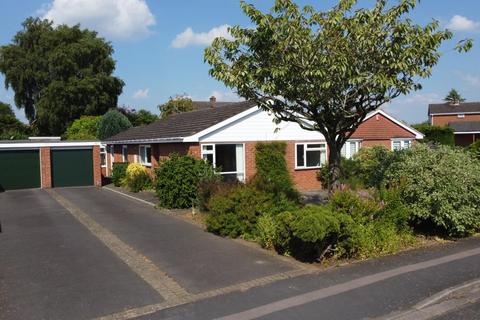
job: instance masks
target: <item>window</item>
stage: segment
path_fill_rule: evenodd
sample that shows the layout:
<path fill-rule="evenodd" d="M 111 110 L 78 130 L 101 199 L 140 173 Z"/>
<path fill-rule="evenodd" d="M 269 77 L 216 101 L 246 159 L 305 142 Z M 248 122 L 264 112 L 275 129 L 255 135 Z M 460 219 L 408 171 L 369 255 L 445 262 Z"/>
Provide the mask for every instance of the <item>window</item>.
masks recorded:
<path fill-rule="evenodd" d="M 393 140 L 392 143 L 392 150 L 397 151 L 411 148 L 412 144 L 412 140 Z"/>
<path fill-rule="evenodd" d="M 140 146 L 139 150 L 140 156 L 140 163 L 147 166 L 151 165 L 151 146 L 147 145 L 142 145 L 144 146 Z"/>
<path fill-rule="evenodd" d="M 123 145 L 122 148 L 122 161 L 124 162 L 128 162 L 128 147 L 127 145 Z"/>
<path fill-rule="evenodd" d="M 107 155 L 106 149 L 106 145 L 105 147 L 104 145 L 100 147 L 100 153 L 101 163 L 101 167 L 106 167 L 106 153 Z"/>
<path fill-rule="evenodd" d="M 207 161 L 220 170 L 220 174 L 224 176 L 227 179 L 245 181 L 244 158 L 244 144 L 209 144 L 207 145 L 202 145 L 202 158 Z"/>
<path fill-rule="evenodd" d="M 111 145 L 110 148 L 110 158 L 112 166 L 113 169 L 113 165 L 115 158 L 115 150 L 114 145 Z"/>
<path fill-rule="evenodd" d="M 326 163 L 326 146 L 324 143 L 314 144 L 316 143 L 311 144 L 304 143 L 300 144 L 296 144 L 296 168 L 299 169 L 315 168 L 319 168 Z"/>
<path fill-rule="evenodd" d="M 359 150 L 361 147 L 361 141 L 350 141 L 350 140 L 346 142 L 341 151 L 342 158 L 343 157 L 349 159 L 353 157 Z"/>
<path fill-rule="evenodd" d="M 460 118 L 465 118 L 465 114 L 458 114 L 457 117 Z"/>

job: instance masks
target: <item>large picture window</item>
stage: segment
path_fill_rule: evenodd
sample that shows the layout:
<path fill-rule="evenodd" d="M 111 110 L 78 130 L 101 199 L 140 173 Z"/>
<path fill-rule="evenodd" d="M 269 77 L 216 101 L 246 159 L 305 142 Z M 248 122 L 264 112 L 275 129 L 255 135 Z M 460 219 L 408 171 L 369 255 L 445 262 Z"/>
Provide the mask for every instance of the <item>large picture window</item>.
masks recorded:
<path fill-rule="evenodd" d="M 139 147 L 140 159 L 140 163 L 143 165 L 147 165 L 147 166 L 151 165 L 151 146 L 149 145 L 143 145 Z"/>
<path fill-rule="evenodd" d="M 319 168 L 326 163 L 326 143 L 297 143 L 296 146 L 296 169 L 312 169 Z"/>
<path fill-rule="evenodd" d="M 204 144 L 202 147 L 202 158 L 212 164 L 214 167 L 219 169 L 221 175 L 228 179 L 237 179 L 241 181 L 245 181 L 244 158 L 244 144 Z"/>

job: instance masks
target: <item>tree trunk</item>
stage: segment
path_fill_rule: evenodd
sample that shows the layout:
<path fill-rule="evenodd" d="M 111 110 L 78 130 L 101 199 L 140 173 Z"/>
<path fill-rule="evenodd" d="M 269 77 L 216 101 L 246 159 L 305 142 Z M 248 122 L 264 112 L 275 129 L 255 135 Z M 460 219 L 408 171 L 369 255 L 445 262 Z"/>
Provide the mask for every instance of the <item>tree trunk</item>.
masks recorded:
<path fill-rule="evenodd" d="M 329 193 L 332 193 L 340 188 L 341 164 L 341 148 L 335 142 L 330 145 L 329 143 L 329 154 L 328 158 L 329 174 Z"/>

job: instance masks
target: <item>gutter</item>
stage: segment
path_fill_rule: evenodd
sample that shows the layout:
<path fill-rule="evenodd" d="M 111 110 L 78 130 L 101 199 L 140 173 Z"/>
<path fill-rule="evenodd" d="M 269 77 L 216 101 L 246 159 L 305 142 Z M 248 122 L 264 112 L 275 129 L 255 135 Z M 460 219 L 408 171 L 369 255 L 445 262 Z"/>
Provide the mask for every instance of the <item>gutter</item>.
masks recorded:
<path fill-rule="evenodd" d="M 148 139 L 122 140 L 106 141 L 102 141 L 102 144 L 113 145 L 121 144 L 125 145 L 132 144 L 142 144 L 147 143 L 145 144 L 158 143 L 162 144 L 169 143 L 180 143 L 184 142 L 184 137 L 173 137 L 169 138 L 162 138 Z"/>

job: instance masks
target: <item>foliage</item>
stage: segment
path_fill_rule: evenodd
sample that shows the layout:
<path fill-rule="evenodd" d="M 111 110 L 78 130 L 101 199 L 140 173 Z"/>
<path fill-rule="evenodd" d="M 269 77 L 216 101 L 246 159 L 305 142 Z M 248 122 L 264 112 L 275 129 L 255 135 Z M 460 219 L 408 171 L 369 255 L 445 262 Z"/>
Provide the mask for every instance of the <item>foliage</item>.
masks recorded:
<path fill-rule="evenodd" d="M 340 165 L 340 175 L 338 180 L 342 185 L 346 185 L 353 189 L 361 188 L 364 187 L 364 181 L 360 178 L 359 173 L 359 162 L 353 159 L 348 159 L 342 157 Z M 319 169 L 317 176 L 318 180 L 322 183 L 323 188 L 330 189 L 330 185 L 333 183 L 330 180 L 329 168 L 326 166 L 324 166 Z"/>
<path fill-rule="evenodd" d="M 357 175 L 366 187 L 373 187 L 380 188 L 383 182 L 386 171 L 397 161 L 402 151 L 398 151 L 394 152 L 390 151 L 384 146 L 376 146 L 368 148 L 363 148 L 353 157 L 357 165 Z"/>
<path fill-rule="evenodd" d="M 121 93 L 124 84 L 122 80 L 112 76 L 115 68 L 115 62 L 112 57 L 113 49 L 111 45 L 103 39 L 98 37 L 96 32 L 83 29 L 78 25 L 71 27 L 64 25 L 54 26 L 52 22 L 35 18 L 27 18 L 23 24 L 23 29 L 15 35 L 11 44 L 2 46 L 0 50 L 0 71 L 4 74 L 6 88 L 12 88 L 15 94 L 14 99 L 17 106 L 25 110 L 25 115 L 32 125 L 34 122 L 40 135 L 61 135 L 72 122 L 84 115 L 102 115 L 110 108 L 116 106 L 118 97 Z"/>
<path fill-rule="evenodd" d="M 5 103 L 0 102 L 0 140 L 13 140 L 24 139 L 28 138 L 28 134 L 30 133 L 30 129 L 20 121 L 16 117 L 10 105 Z"/>
<path fill-rule="evenodd" d="M 389 184 L 399 186 L 402 198 L 408 206 L 412 214 L 412 218 L 417 227 L 426 227 L 431 231 L 444 233 L 450 236 L 461 236 L 468 235 L 476 231 L 480 226 L 480 217 L 478 213 L 480 208 L 480 164 L 478 160 L 462 150 L 443 146 L 439 146 L 433 149 L 423 145 L 418 145 L 402 155 L 401 160 L 397 162 L 387 171 L 386 178 Z"/>
<path fill-rule="evenodd" d="M 160 113 L 160 119 L 164 119 L 171 115 L 194 110 L 193 100 L 185 95 L 176 95 L 178 96 L 170 97 L 166 103 L 158 106 Z"/>
<path fill-rule="evenodd" d="M 118 187 L 122 186 L 122 185 L 125 180 L 126 175 L 129 164 L 127 163 L 123 163 L 115 162 L 117 163 L 113 163 L 112 176 L 112 181 L 114 185 Z"/>
<path fill-rule="evenodd" d="M 213 176 L 214 177 L 200 181 L 197 193 L 197 205 L 200 211 L 206 212 L 209 211 L 209 202 L 211 197 L 221 192 L 225 192 L 232 189 L 241 182 L 235 181 L 224 181 L 220 175 Z"/>
<path fill-rule="evenodd" d="M 425 135 L 424 139 L 422 141 L 426 143 L 440 144 L 443 145 L 454 146 L 455 144 L 454 132 L 453 129 L 447 126 L 437 126 L 431 125 L 427 123 L 424 123 L 411 126 Z"/>
<path fill-rule="evenodd" d="M 287 210 L 295 209 L 298 206 L 284 195 L 276 195 L 258 189 L 252 184 L 240 184 L 228 190 L 218 193 L 211 197 L 208 205 L 209 215 L 206 221 L 208 231 L 224 236 L 236 237 L 240 236 L 251 237 L 257 234 L 256 224 L 259 217 L 266 214 L 270 214 L 275 215 Z"/>
<path fill-rule="evenodd" d="M 97 137 L 101 140 L 111 137 L 132 127 L 132 125 L 126 116 L 116 110 L 110 110 L 102 116 L 100 121 L 98 125 Z"/>
<path fill-rule="evenodd" d="M 128 187 L 132 192 L 138 192 L 150 188 L 152 183 L 151 178 L 146 168 L 142 165 L 138 163 L 133 163 L 128 165 L 125 174 L 124 185 Z"/>
<path fill-rule="evenodd" d="M 145 109 L 141 109 L 137 111 L 134 109 L 123 106 L 124 107 L 119 107 L 116 109 L 128 118 L 128 119 L 134 127 L 146 125 L 150 124 L 154 122 L 159 119 L 158 116 Z"/>
<path fill-rule="evenodd" d="M 65 134 L 67 140 L 93 140 L 97 139 L 97 133 L 99 124 L 101 120 L 101 116 L 83 116 L 75 120 L 72 124 L 67 130 Z"/>
<path fill-rule="evenodd" d="M 257 222 L 258 240 L 261 246 L 267 249 L 274 249 L 275 246 L 277 233 L 276 232 L 277 228 L 275 218 L 276 217 L 270 214 L 266 214 L 259 216 Z"/>
<path fill-rule="evenodd" d="M 447 96 L 444 99 L 444 101 L 450 103 L 454 104 L 458 104 L 465 101 L 465 99 L 460 95 L 456 89 L 451 89 Z"/>
<path fill-rule="evenodd" d="M 210 164 L 201 159 L 197 159 L 189 155 L 183 156 L 176 154 L 171 154 L 169 159 L 161 163 L 160 167 L 156 171 L 156 194 L 162 207 L 171 208 L 188 208 L 196 205 L 198 196 L 199 184 L 203 181 L 208 181 L 217 179 L 215 171 Z"/>
<path fill-rule="evenodd" d="M 257 143 L 255 156 L 256 166 L 256 175 L 254 181 L 254 183 L 258 189 L 277 195 L 284 194 L 291 200 L 298 201 L 299 197 L 299 193 L 295 188 L 287 167 L 285 156 L 286 148 L 286 143 L 282 142 L 274 142 L 270 143 Z"/>
<path fill-rule="evenodd" d="M 477 141 L 471 144 L 467 149 L 468 153 L 469 152 L 475 157 L 480 160 L 480 140 L 477 140 Z"/>
<path fill-rule="evenodd" d="M 256 102 L 261 108 L 273 113 L 277 121 L 294 121 L 304 129 L 319 131 L 325 138 L 329 148 L 329 162 L 332 185 L 336 187 L 339 174 L 340 154 L 343 145 L 368 114 L 399 96 L 421 88 L 420 79 L 429 77 L 433 68 L 438 62 L 440 57 L 439 48 L 444 41 L 453 37 L 449 30 L 439 30 L 439 23 L 435 20 L 425 26 L 416 25 L 406 16 L 416 7 L 416 0 L 401 1 L 393 5 L 386 1 L 378 0 L 373 8 L 356 10 L 357 0 L 340 0 L 336 6 L 325 12 L 318 12 L 311 6 L 300 8 L 291 0 L 277 0 L 269 13 L 264 13 L 242 0 L 241 7 L 252 23 L 251 27 L 244 28 L 237 26 L 228 29 L 233 39 L 217 38 L 205 52 L 205 60 L 211 65 L 210 74 L 216 79 L 233 88 L 244 98 Z M 469 39 L 458 44 L 456 48 L 459 52 L 469 50 L 473 44 Z"/>

